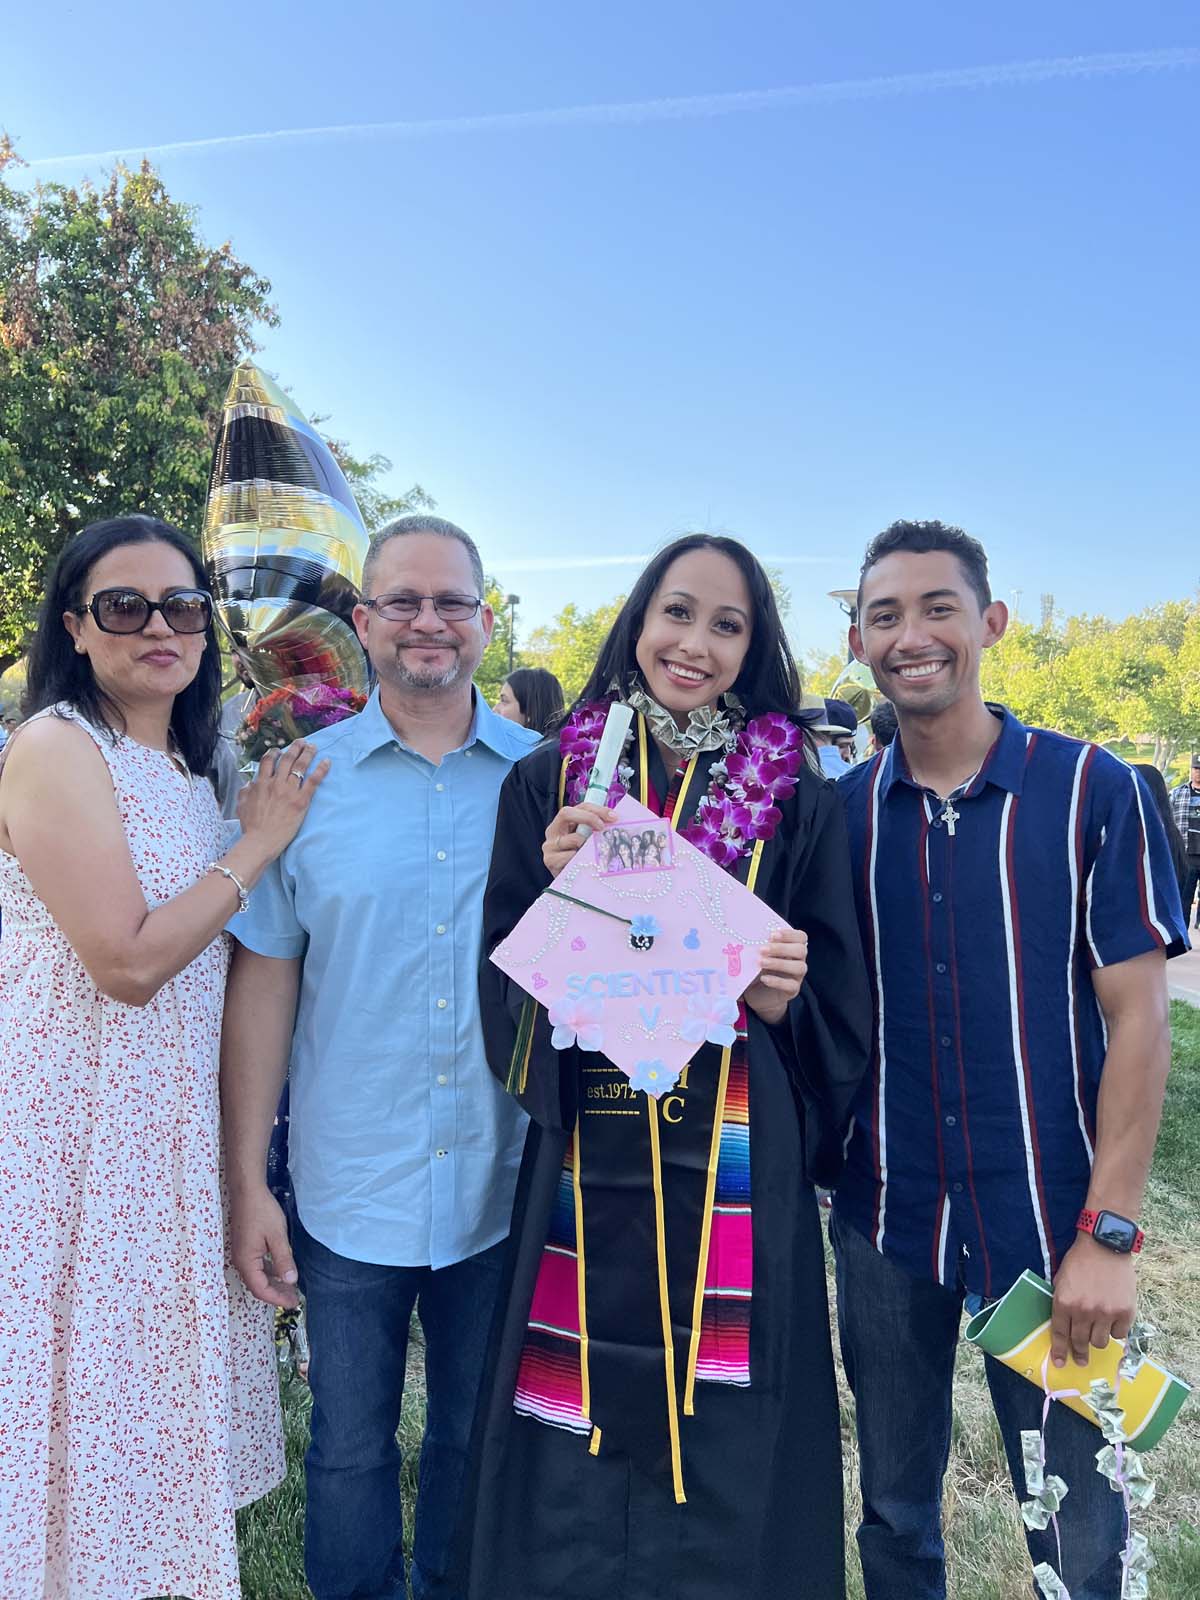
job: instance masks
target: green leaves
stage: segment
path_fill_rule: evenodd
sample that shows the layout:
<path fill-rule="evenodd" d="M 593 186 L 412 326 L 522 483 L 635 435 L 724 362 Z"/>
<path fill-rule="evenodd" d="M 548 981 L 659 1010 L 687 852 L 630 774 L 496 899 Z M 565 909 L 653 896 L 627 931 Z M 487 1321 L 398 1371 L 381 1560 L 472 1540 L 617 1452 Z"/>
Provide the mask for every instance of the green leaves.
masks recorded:
<path fill-rule="evenodd" d="M 27 193 L 3 182 L 18 160 L 8 141 L 0 138 L 0 669 L 15 657 L 32 625 L 45 573 L 68 536 L 88 521 L 136 508 L 198 534 L 220 405 L 232 366 L 255 350 L 254 332 L 277 321 L 268 282 L 235 257 L 227 244 L 213 250 L 199 235 L 194 210 L 172 200 L 148 162 L 135 172 L 119 166 L 102 187 L 47 184 Z"/>
<path fill-rule="evenodd" d="M 1165 765 L 1179 746 L 1189 740 L 1200 710 L 1200 598 L 1160 604 L 1119 622 L 1084 616 L 1038 628 L 1014 621 L 1000 643 L 984 654 L 981 676 L 985 697 L 1007 704 L 1023 721 L 1100 742 L 1148 739 L 1151 744 L 1142 758 Z"/>

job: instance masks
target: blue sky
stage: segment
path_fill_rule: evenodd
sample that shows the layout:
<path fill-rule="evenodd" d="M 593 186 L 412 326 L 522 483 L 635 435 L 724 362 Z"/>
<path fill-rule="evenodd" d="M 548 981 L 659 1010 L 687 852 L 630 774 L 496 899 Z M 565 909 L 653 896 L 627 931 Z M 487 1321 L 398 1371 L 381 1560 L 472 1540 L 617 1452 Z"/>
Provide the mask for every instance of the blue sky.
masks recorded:
<path fill-rule="evenodd" d="M 0 71 L 0 119 L 28 161 L 42 163 L 25 176 L 74 181 L 110 166 L 97 153 L 290 129 L 403 122 L 407 128 L 209 145 L 153 155 L 173 195 L 199 207 L 201 228 L 270 278 L 281 317 L 260 358 L 300 403 L 358 451 L 391 456 L 397 489 L 417 479 L 479 540 L 489 570 L 523 597 L 523 628 L 571 601 L 592 605 L 626 588 L 636 567 L 585 563 L 647 552 L 678 531 L 705 526 L 739 535 L 765 558 L 787 557 L 797 644 L 832 647 L 840 630 L 826 590 L 852 583 L 866 538 L 898 515 L 958 521 L 988 545 L 996 589 L 1033 618 L 1045 590 L 1066 610 L 1122 614 L 1197 587 L 1198 143 L 1200 28 L 1195 4 L 856 4 L 562 3 L 260 3 L 66 5 L 52 0 L 8 15 Z M 1150 52 L 1176 52 L 1172 67 L 1133 67 Z M 719 97 L 791 89 L 744 106 Z M 1027 66 L 1082 57 L 1079 72 Z M 966 69 L 1010 68 L 983 82 Z"/>

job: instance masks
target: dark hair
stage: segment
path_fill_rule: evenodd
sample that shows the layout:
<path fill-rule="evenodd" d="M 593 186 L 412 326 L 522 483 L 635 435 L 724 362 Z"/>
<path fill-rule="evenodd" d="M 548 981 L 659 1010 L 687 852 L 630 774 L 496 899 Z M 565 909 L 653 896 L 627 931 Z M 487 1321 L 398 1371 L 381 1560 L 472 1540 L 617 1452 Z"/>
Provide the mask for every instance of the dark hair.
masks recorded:
<path fill-rule="evenodd" d="M 559 722 L 564 708 L 564 697 L 560 682 L 551 671 L 541 668 L 520 668 L 509 674 L 505 680 L 518 703 L 527 726 L 543 735 Z"/>
<path fill-rule="evenodd" d="M 583 701 L 604 699 L 614 679 L 624 685 L 637 669 L 635 650 L 649 603 L 675 559 L 696 550 L 712 550 L 735 562 L 745 578 L 752 598 L 753 628 L 751 643 L 733 689 L 751 716 L 767 712 L 796 713 L 800 699 L 799 677 L 766 571 L 745 545 L 729 537 L 698 533 L 679 538 L 657 553 L 640 575 L 611 628 L 589 680 L 578 698 Z"/>
<path fill-rule="evenodd" d="M 114 549 L 131 544 L 164 543 L 179 551 L 190 563 L 197 587 L 208 591 L 209 585 L 201 560 L 183 533 L 167 523 L 142 514 L 130 514 L 90 524 L 65 544 L 49 577 L 30 654 L 23 710 L 26 716 L 64 701 L 93 723 L 118 734 L 125 731 L 120 711 L 97 685 L 88 656 L 77 652 L 62 620 L 64 612 L 78 610 L 87 601 L 87 580 L 96 563 Z M 219 726 L 221 679 L 220 655 L 215 629 L 210 625 L 196 678 L 175 698 L 169 728 L 191 773 L 204 775 L 210 767 Z"/>
<path fill-rule="evenodd" d="M 1186 879 L 1187 865 L 1186 850 L 1181 832 L 1175 821 L 1167 786 L 1162 772 L 1154 765 L 1147 763 L 1131 763 L 1132 770 L 1138 774 L 1150 794 L 1164 827 L 1174 869 L 1182 890 Z M 1185 918 L 1189 908 L 1185 907 Z"/>
<path fill-rule="evenodd" d="M 977 598 L 981 612 L 992 603 L 986 554 L 980 542 L 957 527 L 946 525 L 937 520 L 921 521 L 897 520 L 871 540 L 864 555 L 858 582 L 857 607 L 861 611 L 863 583 L 870 568 L 889 555 L 899 552 L 922 553 L 945 551 L 956 557 L 970 586 Z"/>
<path fill-rule="evenodd" d="M 871 731 L 878 747 L 882 748 L 892 743 L 898 731 L 898 721 L 895 706 L 886 698 L 874 706 L 869 717 Z"/>
<path fill-rule="evenodd" d="M 486 593 L 486 585 L 481 558 L 475 542 L 464 530 L 447 520 L 424 512 L 416 512 L 394 517 L 372 535 L 364 561 L 362 577 L 362 592 L 365 597 L 369 593 L 380 554 L 384 547 L 397 537 L 423 534 L 456 540 L 463 546 L 467 554 L 478 596 L 482 599 Z"/>

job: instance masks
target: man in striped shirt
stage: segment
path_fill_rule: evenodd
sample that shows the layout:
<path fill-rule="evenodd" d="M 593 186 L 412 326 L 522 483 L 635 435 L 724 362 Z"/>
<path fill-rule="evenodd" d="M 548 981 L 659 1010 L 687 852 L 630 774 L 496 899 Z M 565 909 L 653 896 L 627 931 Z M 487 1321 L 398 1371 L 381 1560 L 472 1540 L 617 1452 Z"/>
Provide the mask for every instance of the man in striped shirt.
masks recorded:
<path fill-rule="evenodd" d="M 896 742 L 840 781 L 849 819 L 859 915 L 875 1001 L 873 1068 L 859 1097 L 834 1213 L 840 1329 L 847 1374 L 856 1396 L 864 1512 L 858 1535 L 868 1600 L 937 1600 L 946 1594 L 939 1504 L 951 1433 L 951 1383 L 962 1308 L 1001 1297 L 1026 1267 L 1054 1281 L 1052 1358 L 1058 1366 L 1127 1333 L 1135 1313 L 1135 1224 L 1155 1141 L 1170 1053 L 1164 958 L 1187 947 L 1178 894 L 1160 821 L 1133 771 L 1100 748 L 1023 724 L 980 694 L 980 655 L 1003 636 L 1008 613 L 990 594 L 984 549 L 960 530 L 933 523 L 897 523 L 871 543 L 864 559 L 851 646 L 898 712 Z M 1047 1465 L 1071 1486 L 1059 1516 L 1063 1547 L 1060 1570 L 1053 1529 L 1027 1534 L 1032 1559 L 1052 1562 L 1077 1600 L 1117 1600 L 1124 1533 L 1122 1501 L 1094 1469 L 1101 1436 L 1089 1422 L 1059 1405 L 1048 1422 Z M 987 1378 L 1019 1499 L 1027 1498 L 1019 1433 L 1041 1427 L 1041 1390 L 987 1357 Z M 1088 1211 L 1112 1216 L 1093 1236 L 1086 1232 Z"/>

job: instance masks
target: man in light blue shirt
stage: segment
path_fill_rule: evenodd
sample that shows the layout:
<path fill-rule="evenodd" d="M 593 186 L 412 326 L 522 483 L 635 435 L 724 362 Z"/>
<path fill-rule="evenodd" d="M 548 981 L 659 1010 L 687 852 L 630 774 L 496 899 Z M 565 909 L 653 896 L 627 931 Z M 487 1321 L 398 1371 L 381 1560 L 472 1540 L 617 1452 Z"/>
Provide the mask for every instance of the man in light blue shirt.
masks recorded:
<path fill-rule="evenodd" d="M 390 523 L 371 542 L 355 622 L 380 683 L 362 713 L 312 737 L 331 768 L 297 838 L 255 890 L 250 909 L 230 924 L 240 943 L 229 981 L 222 1069 L 233 1258 L 251 1290 L 272 1304 L 293 1304 L 298 1271 L 312 1344 L 312 1443 L 307 1460 L 305 1569 L 316 1600 L 399 1600 L 406 1594 L 397 1444 L 409 1319 L 416 1304 L 426 1335 L 427 1427 L 422 1452 L 412 1578 L 416 1600 L 455 1596 L 449 1569 L 468 1441 L 524 1137 L 524 1116 L 489 1072 L 476 1001 L 482 910 L 500 783 L 538 736 L 494 714 L 471 685 L 493 625 L 477 549 L 465 533 L 443 520 L 415 514 Z M 291 1059 L 290 1171 L 294 1201 L 290 1246 L 283 1216 L 265 1185 L 265 1162 L 273 1112 Z"/>

